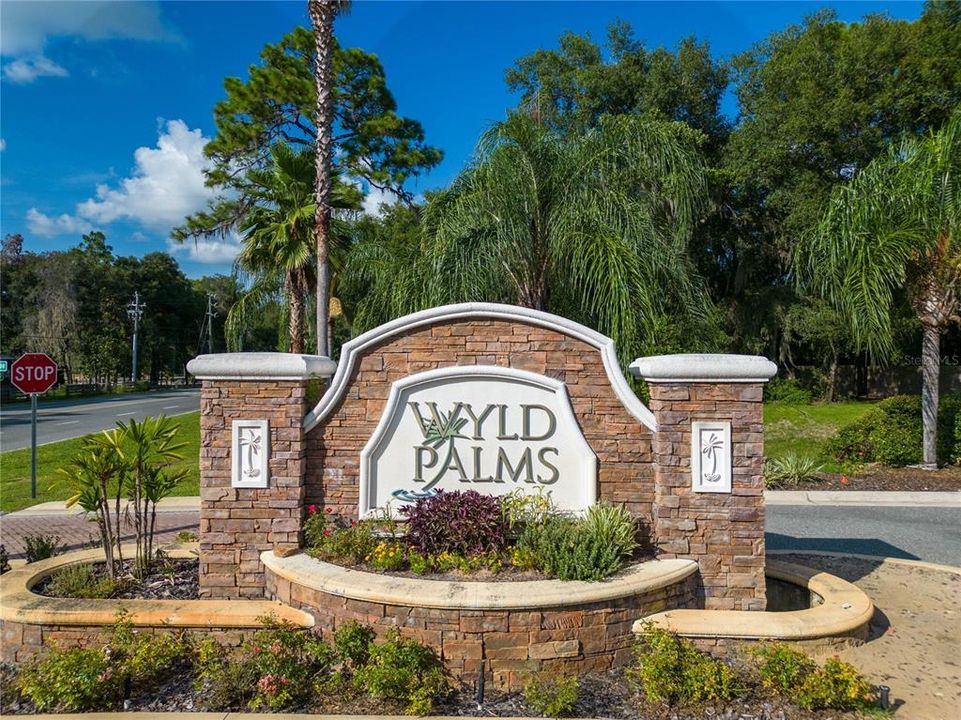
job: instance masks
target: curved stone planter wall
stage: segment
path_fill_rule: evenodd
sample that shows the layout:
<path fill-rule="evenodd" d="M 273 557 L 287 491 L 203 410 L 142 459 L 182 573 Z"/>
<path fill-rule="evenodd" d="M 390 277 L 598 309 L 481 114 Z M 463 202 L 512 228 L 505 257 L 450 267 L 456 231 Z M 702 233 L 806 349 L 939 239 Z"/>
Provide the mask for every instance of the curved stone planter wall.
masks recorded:
<path fill-rule="evenodd" d="M 736 611 L 683 609 L 659 612 L 634 623 L 635 632 L 641 632 L 645 622 L 691 639 L 700 649 L 723 656 L 734 646 L 747 642 L 778 641 L 802 644 L 816 650 L 831 648 L 854 641 L 861 642 L 868 637 L 868 625 L 874 613 L 874 606 L 869 597 L 858 587 L 838 577 L 803 566 L 768 558 L 766 576 L 804 588 L 824 601 L 808 609 L 780 612 Z"/>
<path fill-rule="evenodd" d="M 75 565 L 93 563 L 105 560 L 102 550 L 89 550 L 70 553 L 16 568 L 0 576 L 0 632 L 2 636 L 2 660 L 6 662 L 24 661 L 34 656 L 51 643 L 64 647 L 83 645 L 96 646 L 106 643 L 108 627 L 117 621 L 117 613 L 123 610 L 135 628 L 153 632 L 178 632 L 182 630 L 210 633 L 223 644 L 237 645 L 245 636 L 263 626 L 259 618 L 269 616 L 308 628 L 313 625 L 313 616 L 270 600 L 130 600 L 53 598 L 33 593 L 32 588 L 58 570 Z M 177 559 L 197 558 L 197 546 L 166 549 L 168 556 Z M 134 554 L 133 546 L 124 546 L 124 553 L 128 558 Z"/>
<path fill-rule="evenodd" d="M 483 669 L 497 687 L 518 688 L 531 670 L 570 674 L 625 665 L 631 660 L 632 624 L 639 617 L 669 609 L 694 606 L 697 564 L 689 560 L 650 561 L 633 567 L 613 579 L 596 583 L 555 581 L 483 582 L 457 582 L 390 576 L 348 569 L 301 555 L 283 558 L 266 551 L 260 558 L 265 565 L 268 596 L 313 614 L 317 628 L 328 634 L 350 619 L 370 625 L 381 635 L 392 626 L 434 649 L 453 676 L 472 683 Z"/>

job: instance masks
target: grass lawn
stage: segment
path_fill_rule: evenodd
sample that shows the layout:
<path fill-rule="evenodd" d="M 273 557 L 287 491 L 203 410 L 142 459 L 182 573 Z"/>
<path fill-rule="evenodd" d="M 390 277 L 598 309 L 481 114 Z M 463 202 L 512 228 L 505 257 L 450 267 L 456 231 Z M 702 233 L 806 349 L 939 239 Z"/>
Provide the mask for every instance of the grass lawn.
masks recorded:
<path fill-rule="evenodd" d="M 83 437 L 40 446 L 37 449 L 37 499 L 30 499 L 30 448 L 0 453 L 0 511 L 10 512 L 44 502 L 67 499 L 70 494 L 69 483 L 56 471 L 70 463 L 83 444 Z M 180 425 L 180 440 L 188 444 L 181 452 L 186 457 L 184 464 L 189 467 L 190 472 L 186 480 L 174 490 L 173 495 L 186 496 L 199 495 L 199 411 L 171 418 Z"/>
<path fill-rule="evenodd" d="M 765 454 L 766 458 L 778 458 L 790 453 L 812 457 L 824 463 L 824 470 L 835 473 L 841 469 L 822 455 L 825 441 L 832 436 L 837 429 L 854 421 L 875 405 L 869 401 L 848 401 L 828 404 L 789 405 L 778 403 L 766 403 L 764 408 Z"/>

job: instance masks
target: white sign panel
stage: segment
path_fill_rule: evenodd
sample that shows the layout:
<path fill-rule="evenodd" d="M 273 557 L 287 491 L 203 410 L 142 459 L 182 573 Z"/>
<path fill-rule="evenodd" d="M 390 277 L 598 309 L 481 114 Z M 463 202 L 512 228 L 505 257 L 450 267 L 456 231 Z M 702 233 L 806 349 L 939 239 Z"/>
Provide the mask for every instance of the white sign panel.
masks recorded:
<path fill-rule="evenodd" d="M 564 384 L 548 377 L 515 369 L 493 366 L 461 366 L 415 374 L 394 383 L 383 416 L 361 456 L 360 516 L 364 517 L 388 506 L 395 515 L 399 506 L 444 490 L 472 490 L 491 495 L 503 495 L 519 489 L 529 493 L 548 492 L 559 510 L 580 512 L 596 501 L 597 462 L 576 421 Z"/>
<path fill-rule="evenodd" d="M 732 471 L 731 426 L 730 422 L 721 421 L 703 422 L 705 421 L 692 422 L 691 456 L 692 476 L 692 490 L 697 493 L 732 493 Z"/>
<path fill-rule="evenodd" d="M 232 487 L 241 488 L 268 488 L 268 467 L 270 438 L 268 420 L 233 420 L 232 427 L 231 458 L 232 470 Z"/>

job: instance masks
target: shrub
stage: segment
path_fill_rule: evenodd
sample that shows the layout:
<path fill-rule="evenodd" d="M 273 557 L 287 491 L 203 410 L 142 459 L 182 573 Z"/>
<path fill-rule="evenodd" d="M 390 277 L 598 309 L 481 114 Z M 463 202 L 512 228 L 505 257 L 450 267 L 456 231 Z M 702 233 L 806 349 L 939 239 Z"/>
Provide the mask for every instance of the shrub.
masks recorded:
<path fill-rule="evenodd" d="M 264 617 L 265 629 L 259 630 L 234 653 L 226 655 L 216 642 L 205 640 L 198 651 L 198 666 L 195 683 L 211 708 L 231 708 L 246 703 L 250 710 L 268 709 L 277 710 L 303 705 L 310 698 L 315 683 L 320 683 L 327 679 L 334 657 L 334 652 L 323 640 L 286 622 L 279 623 Z"/>
<path fill-rule="evenodd" d="M 598 503 L 589 507 L 585 515 L 583 523 L 585 532 L 597 538 L 597 542 L 609 544 L 618 555 L 623 558 L 631 556 L 638 546 L 637 537 L 637 521 L 624 507 L 603 503 Z"/>
<path fill-rule="evenodd" d="M 827 452 L 838 461 L 879 462 L 893 466 L 901 466 L 918 463 L 922 458 L 922 426 L 921 401 L 919 396 L 900 395 L 885 399 L 852 423 L 841 428 L 827 444 Z M 939 404 L 937 446 L 938 456 L 942 462 L 957 463 L 961 458 L 961 394 L 943 395 Z"/>
<path fill-rule="evenodd" d="M 554 517 L 542 523 L 526 527 L 518 540 L 514 557 L 521 558 L 532 567 L 563 580 L 597 581 L 616 573 L 622 565 L 620 550 L 584 522 L 560 517 Z"/>
<path fill-rule="evenodd" d="M 537 677 L 531 677 L 525 684 L 523 689 L 524 699 L 531 709 L 539 714 L 557 718 L 570 716 L 574 713 L 579 691 L 579 683 L 576 677 L 561 678 L 542 680 Z"/>
<path fill-rule="evenodd" d="M 772 643 L 759 646 L 753 650 L 753 654 L 758 661 L 758 673 L 764 687 L 782 694 L 791 694 L 800 687 L 806 677 L 816 668 L 816 664 L 804 653 L 781 643 Z"/>
<path fill-rule="evenodd" d="M 542 522 L 554 513 L 555 509 L 551 495 L 541 486 L 535 494 L 525 493 L 522 489 L 518 489 L 506 495 L 500 497 L 501 510 L 509 533 L 512 537 L 516 537 L 524 527 L 530 524 Z"/>
<path fill-rule="evenodd" d="M 382 541 L 377 544 L 371 552 L 365 557 L 365 561 L 376 569 L 391 571 L 403 568 L 407 563 L 404 547 L 399 543 L 392 541 Z"/>
<path fill-rule="evenodd" d="M 440 492 L 435 496 L 419 499 L 413 504 L 400 508 L 408 520 L 407 540 L 420 554 L 433 555 L 448 552 L 467 556 L 491 551 L 500 552 L 506 544 L 506 524 L 498 498 L 471 491 Z"/>
<path fill-rule="evenodd" d="M 422 715 L 430 712 L 436 700 L 446 696 L 448 689 L 447 681 L 432 651 L 414 640 L 400 637 L 398 631 L 392 628 L 381 645 L 370 645 L 370 655 L 367 663 L 357 669 L 353 680 L 355 687 L 376 699 L 396 700 L 407 703 L 406 712 L 413 715 Z"/>
<path fill-rule="evenodd" d="M 378 542 L 369 523 L 361 522 L 348 527 L 332 529 L 328 527 L 324 528 L 316 545 L 309 549 L 308 553 L 312 556 L 344 564 L 353 565 L 361 564 L 372 553 Z"/>
<path fill-rule="evenodd" d="M 799 688 L 795 689 L 793 696 L 798 704 L 805 709 L 814 710 L 823 709 L 850 710 L 865 709 L 874 703 L 874 692 L 872 687 L 862 675 L 851 665 L 836 658 L 827 659 L 823 668 L 817 668 L 807 676 Z"/>
<path fill-rule="evenodd" d="M 190 648 L 183 636 L 166 633 L 154 633 L 147 631 L 135 631 L 125 611 L 121 611 L 116 622 L 111 629 L 107 649 L 117 674 L 123 678 L 126 687 L 151 685 L 167 671 L 187 658 Z"/>
<path fill-rule="evenodd" d="M 41 535 L 24 535 L 25 555 L 26 562 L 30 563 L 49 558 L 61 554 L 67 550 L 67 546 L 61 543 L 61 539 L 59 536 L 39 534 Z"/>
<path fill-rule="evenodd" d="M 57 709 L 68 711 L 82 711 L 108 709 L 117 703 L 121 697 L 123 688 L 122 677 L 114 671 L 104 651 L 84 648 L 74 648 L 66 649 L 54 648 L 41 659 L 25 664 L 19 679 L 19 691 L 35 704 L 38 710 Z"/>
<path fill-rule="evenodd" d="M 676 703 L 700 703 L 730 700 L 743 692 L 735 673 L 727 664 L 698 651 L 692 643 L 667 630 L 657 629 L 648 624 L 635 648 L 636 663 L 626 671 L 628 678 L 639 686 L 650 700 L 657 702 Z"/>
<path fill-rule="evenodd" d="M 429 556 L 422 555 L 415 550 L 408 550 L 408 563 L 410 570 L 416 574 L 421 575 L 426 574 L 432 570 L 433 564 Z"/>
<path fill-rule="evenodd" d="M 11 567 L 9 561 L 9 557 L 6 549 L 4 545 L 0 543 L 0 575 L 10 571 Z"/>
<path fill-rule="evenodd" d="M 370 655 L 370 646 L 373 642 L 376 635 L 372 628 L 363 625 L 352 619 L 339 627 L 334 633 L 334 645 L 336 653 L 341 662 L 356 668 L 366 664 Z"/>
<path fill-rule="evenodd" d="M 52 576 L 48 589 L 48 593 L 54 596 L 73 598 L 109 598 L 115 591 L 118 583 L 108 576 L 98 577 L 92 565 L 75 565 L 60 570 Z"/>
<path fill-rule="evenodd" d="M 782 457 L 769 459 L 764 465 L 764 478 L 766 487 L 788 486 L 797 485 L 805 480 L 817 479 L 816 474 L 822 471 L 822 466 L 810 457 L 793 453 L 788 453 Z"/>
<path fill-rule="evenodd" d="M 475 572 L 481 569 L 486 569 L 492 572 L 499 572 L 502 568 L 502 561 L 499 553 L 491 551 L 484 553 L 468 556 L 461 555 L 456 553 L 444 552 L 429 559 L 431 567 L 440 572 L 458 571 L 467 574 Z"/>
<path fill-rule="evenodd" d="M 802 387 L 797 380 L 789 378 L 773 378 L 765 385 L 763 393 L 764 400 L 770 402 L 778 402 L 789 405 L 795 405 L 810 404 L 813 399 L 811 391 Z"/>

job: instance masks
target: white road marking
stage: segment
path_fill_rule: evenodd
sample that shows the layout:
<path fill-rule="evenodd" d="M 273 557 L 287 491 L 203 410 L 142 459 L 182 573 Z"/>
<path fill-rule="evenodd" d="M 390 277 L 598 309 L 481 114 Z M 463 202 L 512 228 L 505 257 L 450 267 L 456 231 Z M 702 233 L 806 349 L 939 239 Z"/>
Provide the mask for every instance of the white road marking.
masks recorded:
<path fill-rule="evenodd" d="M 178 409 L 181 407 L 178 405 L 175 405 L 171 406 L 164 406 L 161 408 L 165 410 L 168 409 Z"/>
<path fill-rule="evenodd" d="M 122 413 L 118 413 L 118 417 L 133 415 L 137 413 L 137 411 L 132 411 L 130 412 Z"/>
<path fill-rule="evenodd" d="M 69 421 L 63 422 L 56 424 L 59 426 L 77 424 L 81 421 L 78 420 L 73 420 L 75 421 Z"/>

